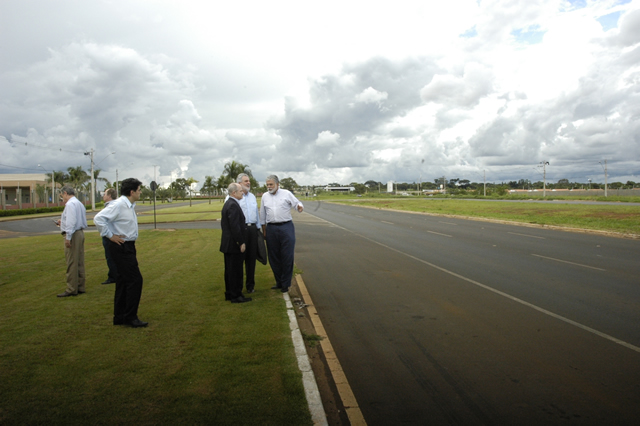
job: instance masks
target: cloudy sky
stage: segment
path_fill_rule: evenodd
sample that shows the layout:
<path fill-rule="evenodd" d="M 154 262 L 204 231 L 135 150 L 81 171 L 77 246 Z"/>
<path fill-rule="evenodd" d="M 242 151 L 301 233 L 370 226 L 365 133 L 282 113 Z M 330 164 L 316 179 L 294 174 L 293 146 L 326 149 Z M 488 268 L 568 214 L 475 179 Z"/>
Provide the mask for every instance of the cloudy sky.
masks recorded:
<path fill-rule="evenodd" d="M 548 162 L 546 179 L 604 182 L 605 159 L 610 181 L 640 181 L 640 0 L 555 0 L 341 1 L 93 0 L 1 0 L 0 11 L 0 173 L 34 173 L 80 165 L 89 170 L 91 161 L 83 153 L 93 148 L 101 175 L 113 180 L 133 176 L 148 184 L 156 173 L 159 184 L 181 177 L 203 181 L 206 175 L 218 177 L 229 160 L 248 164 L 261 184 L 268 173 L 293 178 L 301 185 L 393 180 L 403 182 L 431 181 L 440 176 L 478 181 L 542 180 L 541 162 Z"/>

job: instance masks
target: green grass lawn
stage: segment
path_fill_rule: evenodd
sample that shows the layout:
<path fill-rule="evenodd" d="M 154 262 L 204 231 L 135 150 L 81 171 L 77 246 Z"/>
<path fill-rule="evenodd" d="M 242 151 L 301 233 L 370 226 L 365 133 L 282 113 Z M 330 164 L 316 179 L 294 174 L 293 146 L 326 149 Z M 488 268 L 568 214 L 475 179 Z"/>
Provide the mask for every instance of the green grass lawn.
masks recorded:
<path fill-rule="evenodd" d="M 616 205 L 604 205 L 576 204 L 559 201 L 544 203 L 514 203 L 495 201 L 485 201 L 425 198 L 381 199 L 352 199 L 333 201 L 346 204 L 385 209 L 393 209 L 418 212 L 497 219 L 543 225 L 551 225 L 607 231 L 628 234 L 640 235 L 640 207 L 623 203 Z"/>
<path fill-rule="evenodd" d="M 224 301 L 223 255 L 218 251 L 221 231 L 217 230 L 140 231 L 137 249 L 144 284 L 139 316 L 150 323 L 148 328 L 138 329 L 112 325 L 114 285 L 100 285 L 106 277 L 106 264 L 100 238 L 96 232 L 85 233 L 87 293 L 71 298 L 56 298 L 65 288 L 65 264 L 62 238 L 56 235 L 2 240 L 0 247 L 0 425 L 56 424 L 60 425 L 117 424 L 154 425 L 158 424 L 311 425 L 300 374 L 295 357 L 282 293 L 272 291 L 273 277 L 268 267 L 258 264 L 256 274 L 257 290 L 251 303 L 233 305 Z"/>

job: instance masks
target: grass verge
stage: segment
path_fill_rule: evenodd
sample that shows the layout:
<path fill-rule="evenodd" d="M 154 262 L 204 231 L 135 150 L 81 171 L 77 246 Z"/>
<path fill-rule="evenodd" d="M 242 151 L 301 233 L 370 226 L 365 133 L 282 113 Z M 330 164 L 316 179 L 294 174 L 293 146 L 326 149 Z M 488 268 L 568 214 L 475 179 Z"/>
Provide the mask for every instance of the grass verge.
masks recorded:
<path fill-rule="evenodd" d="M 332 201 L 345 204 L 363 206 L 384 209 L 393 209 L 420 212 L 496 219 L 544 225 L 550 225 L 606 231 L 627 234 L 640 235 L 640 207 L 626 204 L 614 205 L 598 205 L 555 202 L 551 204 L 541 203 L 511 203 L 496 201 L 485 201 L 442 199 L 353 199 L 349 200 Z"/>
<path fill-rule="evenodd" d="M 0 250 L 0 329 L 3 335 L 0 352 L 0 424 L 107 424 L 198 424 L 297 425 L 312 424 L 291 340 L 287 314 L 281 294 L 270 289 L 274 282 L 269 267 L 257 264 L 255 292 L 252 303 L 233 305 L 224 301 L 223 258 L 219 250 L 220 230 L 193 230 L 167 231 L 141 231 L 137 245 L 140 267 L 145 280 L 139 315 L 151 325 L 143 330 L 112 325 L 113 285 L 100 285 L 106 277 L 106 265 L 101 241 L 97 233 L 86 233 L 85 251 L 88 293 L 76 297 L 59 299 L 54 296 L 64 290 L 65 263 L 62 240 L 58 235 L 3 240 Z"/>

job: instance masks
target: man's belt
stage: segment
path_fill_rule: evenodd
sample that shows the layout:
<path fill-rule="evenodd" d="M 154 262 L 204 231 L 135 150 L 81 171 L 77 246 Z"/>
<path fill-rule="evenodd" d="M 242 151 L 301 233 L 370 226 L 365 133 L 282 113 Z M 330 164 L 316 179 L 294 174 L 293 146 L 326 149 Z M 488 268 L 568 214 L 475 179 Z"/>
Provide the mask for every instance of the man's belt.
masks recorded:
<path fill-rule="evenodd" d="M 290 221 L 286 221 L 284 222 L 271 222 L 267 224 L 269 225 L 273 225 L 278 226 L 286 224 L 292 222 Z"/>

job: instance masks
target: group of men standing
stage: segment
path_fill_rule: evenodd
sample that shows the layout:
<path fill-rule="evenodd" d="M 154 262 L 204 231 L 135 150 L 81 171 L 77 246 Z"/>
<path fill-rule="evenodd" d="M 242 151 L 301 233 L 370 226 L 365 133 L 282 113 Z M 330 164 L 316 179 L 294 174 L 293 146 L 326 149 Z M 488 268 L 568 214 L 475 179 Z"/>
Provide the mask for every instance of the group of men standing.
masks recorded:
<path fill-rule="evenodd" d="M 295 233 L 290 210 L 294 207 L 299 212 L 303 212 L 303 204 L 287 189 L 280 189 L 278 176 L 273 175 L 267 176 L 266 183 L 268 192 L 262 195 L 260 209 L 255 196 L 250 191 L 250 177 L 243 173 L 237 176 L 237 183 L 230 184 L 228 188 L 228 197 L 222 209 L 221 218 L 222 235 L 220 249 L 224 253 L 225 265 L 225 299 L 235 303 L 243 303 L 251 301 L 251 297 L 245 297 L 242 292 L 243 284 L 243 262 L 246 270 L 246 293 L 253 293 L 255 286 L 255 265 L 262 244 L 261 237 L 266 241 L 269 262 L 277 285 L 271 288 L 287 292 L 291 284 L 294 263 Z"/>
<path fill-rule="evenodd" d="M 246 292 L 252 294 L 255 290 L 255 269 L 257 257 L 262 255 L 264 240 L 268 251 L 268 260 L 275 278 L 275 288 L 288 293 L 293 273 L 295 241 L 295 233 L 290 210 L 294 208 L 299 212 L 303 212 L 303 205 L 290 191 L 280 188 L 278 176 L 270 175 L 266 179 L 267 192 L 263 194 L 259 208 L 255 197 L 250 191 L 251 185 L 249 175 L 242 173 L 237 178 L 237 182 L 228 186 L 228 197 L 223 207 L 221 217 L 222 235 L 220 249 L 224 254 L 225 274 L 225 299 L 235 303 L 244 303 L 253 300 L 243 295 L 243 265 L 246 272 Z M 115 283 L 113 324 L 134 327 L 146 327 L 148 323 L 140 320 L 137 314 L 142 291 L 143 279 L 138 266 L 135 242 L 138 236 L 138 224 L 134 206 L 141 196 L 141 182 L 133 177 L 121 182 L 121 195 L 118 199 L 114 190 L 107 190 L 104 195 L 105 207 L 93 219 L 102 239 L 109 270 L 108 279 L 101 284 Z M 84 260 L 84 231 L 87 227 L 85 206 L 75 197 L 73 188 L 66 186 L 60 191 L 66 206 L 58 223 L 65 238 L 65 256 L 67 263 L 67 288 L 59 297 L 72 297 L 86 292 L 86 282 Z"/>
<path fill-rule="evenodd" d="M 94 217 L 94 222 L 102 237 L 109 269 L 109 277 L 103 284 L 115 282 L 114 309 L 113 325 L 125 325 L 136 328 L 144 327 L 149 324 L 140 320 L 137 315 L 142 289 L 143 279 L 138 266 L 135 244 L 138 234 L 138 226 L 134 203 L 140 199 L 141 189 L 141 182 L 133 178 L 122 180 L 121 189 L 122 196 L 114 201 L 111 196 L 115 193 L 109 192 L 109 197 L 105 196 L 105 208 Z M 70 297 L 85 293 L 84 240 L 83 229 L 87 229 L 86 209 L 75 196 L 73 188 L 65 186 L 61 191 L 65 206 L 61 219 L 58 223 L 65 238 L 65 255 L 67 262 L 67 287 L 64 293 L 58 295 L 58 297 Z"/>

